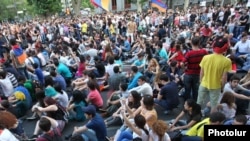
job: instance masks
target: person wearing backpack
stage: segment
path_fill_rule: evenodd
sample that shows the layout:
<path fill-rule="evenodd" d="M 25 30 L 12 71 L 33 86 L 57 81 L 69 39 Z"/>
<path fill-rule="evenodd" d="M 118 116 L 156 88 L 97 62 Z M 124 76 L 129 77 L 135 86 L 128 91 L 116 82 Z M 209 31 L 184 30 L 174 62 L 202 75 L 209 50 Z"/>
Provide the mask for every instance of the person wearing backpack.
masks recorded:
<path fill-rule="evenodd" d="M 17 42 L 15 38 L 11 39 L 10 40 L 11 49 L 10 53 L 10 57 L 14 66 L 20 74 L 25 76 L 26 78 L 30 78 L 29 77 L 28 73 L 26 69 L 25 60 L 27 57 L 27 56 L 25 52 Z"/>
<path fill-rule="evenodd" d="M 61 141 L 63 140 L 62 137 L 60 130 L 57 128 L 58 124 L 59 123 L 55 120 L 51 118 L 44 116 L 46 117 L 42 117 L 39 121 L 39 127 L 43 132 L 43 134 L 39 136 L 36 140 L 37 141 Z M 53 128 L 54 127 L 56 128 Z"/>

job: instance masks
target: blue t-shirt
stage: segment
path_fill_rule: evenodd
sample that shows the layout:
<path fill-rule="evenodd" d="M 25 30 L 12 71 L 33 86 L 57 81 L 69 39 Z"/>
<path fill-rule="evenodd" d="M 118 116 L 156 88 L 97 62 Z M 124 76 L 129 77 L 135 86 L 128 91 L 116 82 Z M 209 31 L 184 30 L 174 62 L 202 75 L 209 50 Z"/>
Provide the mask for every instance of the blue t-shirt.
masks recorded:
<path fill-rule="evenodd" d="M 35 64 L 36 63 L 38 66 L 39 67 L 41 67 L 41 63 L 38 57 L 32 57 L 32 58 Z"/>
<path fill-rule="evenodd" d="M 138 67 L 142 65 L 142 63 L 143 65 L 145 61 L 144 60 L 144 59 L 139 60 L 141 59 L 137 59 L 134 63 L 134 65 Z"/>
<path fill-rule="evenodd" d="M 163 97 L 162 99 L 166 100 L 168 104 L 172 105 L 174 107 L 178 105 L 179 103 L 178 89 L 178 85 L 174 82 L 170 82 L 168 83 L 162 87 L 160 91 L 160 95 L 164 96 Z"/>
<path fill-rule="evenodd" d="M 140 76 L 142 76 L 142 73 L 138 72 L 134 75 L 134 76 L 132 80 L 129 82 L 128 89 L 129 90 L 133 88 L 138 86 L 138 82 L 137 82 Z"/>
<path fill-rule="evenodd" d="M 165 48 L 162 48 L 159 53 L 159 55 L 162 59 L 167 60 L 168 60 L 168 55 Z"/>
<path fill-rule="evenodd" d="M 38 69 L 35 69 L 35 73 L 37 77 L 39 82 L 40 82 L 41 85 L 44 85 L 44 76 L 42 70 L 40 68 L 36 68 Z"/>
<path fill-rule="evenodd" d="M 65 79 L 60 75 L 57 75 L 57 76 L 53 78 L 53 80 L 54 82 L 59 84 L 61 86 L 62 90 L 66 90 L 66 85 L 67 87 Z"/>
<path fill-rule="evenodd" d="M 18 91 L 22 92 L 24 94 L 27 101 L 28 110 L 30 107 L 31 109 L 32 104 L 32 100 L 31 96 L 29 92 L 25 87 L 20 85 L 21 86 L 16 87 L 14 90 L 15 92 Z"/>
<path fill-rule="evenodd" d="M 57 68 L 57 72 L 60 74 L 65 78 L 71 78 L 72 76 L 72 75 L 68 67 L 62 63 L 59 63 L 58 67 Z"/>
<path fill-rule="evenodd" d="M 105 124 L 103 118 L 98 114 L 96 114 L 95 117 L 92 118 L 86 125 L 87 128 L 90 129 L 94 130 L 96 134 L 98 141 L 105 141 L 106 135 L 107 137 L 107 132 Z"/>

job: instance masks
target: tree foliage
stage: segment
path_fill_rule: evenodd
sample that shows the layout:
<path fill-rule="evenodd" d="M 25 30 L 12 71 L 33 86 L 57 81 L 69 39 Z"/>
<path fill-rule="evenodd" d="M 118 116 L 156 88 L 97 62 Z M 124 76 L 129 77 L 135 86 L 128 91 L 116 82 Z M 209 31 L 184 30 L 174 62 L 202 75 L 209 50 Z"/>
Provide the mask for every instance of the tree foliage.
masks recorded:
<path fill-rule="evenodd" d="M 89 8 L 94 9 L 94 7 L 91 3 L 90 0 L 82 0 L 82 7 L 85 8 Z"/>
<path fill-rule="evenodd" d="M 27 0 L 27 1 L 30 6 L 34 6 L 36 10 L 35 11 L 37 14 L 47 16 L 54 14 L 61 11 L 62 7 L 61 5 L 61 1 L 59 0 Z"/>

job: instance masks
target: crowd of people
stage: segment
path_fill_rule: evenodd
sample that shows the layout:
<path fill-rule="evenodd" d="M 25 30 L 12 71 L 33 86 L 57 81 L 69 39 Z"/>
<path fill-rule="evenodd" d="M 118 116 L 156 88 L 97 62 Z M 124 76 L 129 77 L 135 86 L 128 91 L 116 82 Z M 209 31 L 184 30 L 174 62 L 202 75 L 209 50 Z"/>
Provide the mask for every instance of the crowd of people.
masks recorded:
<path fill-rule="evenodd" d="M 154 10 L 140 13 L 129 11 L 117 13 L 106 13 L 89 17 L 69 17 L 63 18 L 55 17 L 42 20 L 36 19 L 22 23 L 0 23 L 0 109 L 0 141 L 32 140 L 41 141 L 61 140 L 65 138 L 62 134 L 64 127 L 72 121 L 87 122 L 82 126 L 73 127 L 71 135 L 67 135 L 65 139 L 75 141 L 101 141 L 112 140 L 117 141 L 134 140 L 151 141 L 155 140 L 164 141 L 171 141 L 173 132 L 181 132 L 183 141 L 202 141 L 204 136 L 204 125 L 244 125 L 249 124 L 248 112 L 250 96 L 250 73 L 249 66 L 250 42 L 248 38 L 250 21 L 250 10 L 243 4 L 200 7 L 194 6 L 185 11 L 177 9 L 169 10 L 165 13 L 160 13 Z M 22 126 L 23 116 L 28 120 L 37 120 L 32 137 L 26 136 Z M 163 119 L 159 119 L 158 112 L 162 112 L 168 117 L 177 106 L 183 108 L 176 118 L 167 122 Z M 107 128 L 111 126 L 121 126 L 112 137 L 107 137 Z M 103 100 L 102 95 L 103 91 L 108 91 L 107 101 Z M 164 110 L 157 111 L 156 106 Z M 28 112 L 33 114 L 27 117 Z M 243 78 L 242 73 L 246 74 Z"/>

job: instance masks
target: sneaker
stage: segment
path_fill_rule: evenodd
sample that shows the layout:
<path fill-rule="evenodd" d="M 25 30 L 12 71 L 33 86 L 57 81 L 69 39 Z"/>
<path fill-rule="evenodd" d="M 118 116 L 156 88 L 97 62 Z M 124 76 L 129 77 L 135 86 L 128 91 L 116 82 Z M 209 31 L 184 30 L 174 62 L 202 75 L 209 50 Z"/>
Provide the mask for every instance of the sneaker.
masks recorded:
<path fill-rule="evenodd" d="M 27 140 L 30 141 L 35 141 L 38 137 L 38 135 L 34 135 L 32 136 Z"/>

